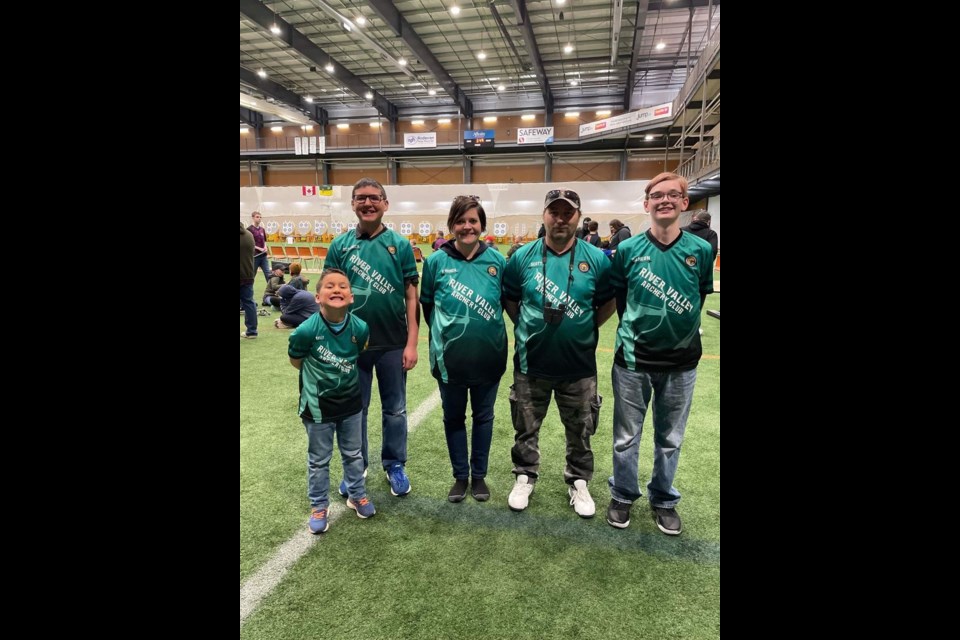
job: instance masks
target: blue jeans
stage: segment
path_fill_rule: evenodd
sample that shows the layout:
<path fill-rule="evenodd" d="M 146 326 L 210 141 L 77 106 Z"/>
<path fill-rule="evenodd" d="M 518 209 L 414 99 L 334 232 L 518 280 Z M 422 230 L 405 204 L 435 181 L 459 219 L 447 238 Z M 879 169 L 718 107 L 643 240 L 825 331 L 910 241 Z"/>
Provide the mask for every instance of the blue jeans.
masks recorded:
<path fill-rule="evenodd" d="M 334 432 L 336 432 L 337 442 L 341 454 L 344 476 L 350 498 L 356 501 L 366 496 L 365 483 L 363 476 L 364 467 L 360 450 L 361 442 L 360 426 L 361 412 L 329 422 L 317 423 L 303 419 L 308 439 L 307 469 L 308 473 L 308 496 L 311 506 L 322 509 L 327 508 L 329 501 L 329 466 L 333 450 Z"/>
<path fill-rule="evenodd" d="M 614 364 L 612 370 L 612 383 L 615 396 L 614 417 L 613 476 L 608 479 L 612 498 L 622 502 L 632 503 L 642 496 L 638 482 L 638 458 L 644 418 L 653 395 L 654 459 L 651 481 L 647 486 L 649 501 L 653 507 L 674 508 L 682 496 L 673 485 L 696 381 L 696 369 L 679 372 L 635 372 Z"/>
<path fill-rule="evenodd" d="M 269 282 L 270 272 L 268 261 L 269 254 L 265 252 L 261 255 L 254 257 L 254 274 L 256 274 L 258 268 L 262 270 L 266 281 Z"/>
<path fill-rule="evenodd" d="M 248 335 L 257 335 L 257 324 L 258 326 L 256 304 L 253 299 L 253 284 L 240 284 L 240 304 L 244 312 L 246 331 Z"/>
<path fill-rule="evenodd" d="M 402 348 L 388 351 L 365 351 L 358 358 L 359 378 L 363 405 L 362 416 L 362 453 L 364 470 L 369 466 L 368 445 L 368 413 L 371 397 L 373 374 L 375 368 L 377 377 L 382 411 L 382 439 L 381 462 L 385 471 L 395 464 L 406 464 L 407 428 L 406 399 L 406 373 L 402 367 Z"/>
<path fill-rule="evenodd" d="M 482 479 L 486 476 L 493 431 L 494 409 L 500 380 L 490 384 L 467 387 L 438 381 L 442 401 L 444 426 L 449 454 L 455 479 Z M 466 426 L 466 410 L 469 391 L 472 411 L 472 455 L 469 456 Z"/>

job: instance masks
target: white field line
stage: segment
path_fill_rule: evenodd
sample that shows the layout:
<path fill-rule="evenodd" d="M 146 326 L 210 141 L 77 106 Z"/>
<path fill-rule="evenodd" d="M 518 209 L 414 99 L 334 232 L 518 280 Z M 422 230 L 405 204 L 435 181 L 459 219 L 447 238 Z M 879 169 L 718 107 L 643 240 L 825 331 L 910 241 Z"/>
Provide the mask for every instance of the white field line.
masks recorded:
<path fill-rule="evenodd" d="M 248 578 L 240 588 L 240 622 L 241 626 L 260 603 L 281 581 L 286 573 L 317 541 L 320 536 L 312 534 L 306 528 L 301 528 L 276 551 L 258 571 Z M 440 392 L 436 389 L 408 418 L 408 433 L 412 433 L 433 409 L 441 404 Z M 342 503 L 332 503 L 329 508 L 328 522 L 333 523 L 348 510 Z"/>

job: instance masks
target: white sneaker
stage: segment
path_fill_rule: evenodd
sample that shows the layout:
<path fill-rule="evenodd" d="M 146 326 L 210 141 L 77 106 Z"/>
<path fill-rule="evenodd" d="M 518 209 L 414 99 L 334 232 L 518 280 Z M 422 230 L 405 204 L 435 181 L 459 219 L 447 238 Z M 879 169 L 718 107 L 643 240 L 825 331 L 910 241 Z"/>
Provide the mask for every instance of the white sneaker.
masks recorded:
<path fill-rule="evenodd" d="M 530 496 L 534 490 L 535 484 L 529 482 L 529 477 L 524 474 L 517 475 L 515 484 L 508 497 L 508 504 L 511 510 L 516 511 L 523 511 L 528 505 Z"/>
<path fill-rule="evenodd" d="M 578 478 L 568 490 L 570 497 L 570 503 L 578 515 L 583 518 L 590 518 L 594 516 L 595 512 L 595 504 L 588 490 L 586 481 Z"/>
<path fill-rule="evenodd" d="M 705 333 L 704 332 L 702 328 L 702 327 L 698 329 L 700 337 L 701 336 Z"/>

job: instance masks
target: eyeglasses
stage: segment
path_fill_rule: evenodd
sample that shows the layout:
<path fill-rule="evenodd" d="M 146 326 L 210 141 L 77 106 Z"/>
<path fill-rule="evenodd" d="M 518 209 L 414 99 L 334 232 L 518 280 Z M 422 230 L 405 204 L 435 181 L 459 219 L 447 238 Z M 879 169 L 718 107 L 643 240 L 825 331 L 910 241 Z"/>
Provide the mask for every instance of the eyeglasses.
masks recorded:
<path fill-rule="evenodd" d="M 671 191 L 666 193 L 660 192 L 653 192 L 648 195 L 648 199 L 652 201 L 659 201 L 665 198 L 669 198 L 670 200 L 677 201 L 685 197 L 682 193 L 675 191 Z"/>
<path fill-rule="evenodd" d="M 357 203 L 364 203 L 368 199 L 374 204 L 380 203 L 384 199 L 379 195 L 354 195 L 353 200 Z"/>
<path fill-rule="evenodd" d="M 552 190 L 547 193 L 545 199 L 545 206 L 547 206 L 554 201 L 561 198 L 566 199 L 574 203 L 577 209 L 580 209 L 581 205 L 580 198 L 576 192 L 569 190 Z"/>

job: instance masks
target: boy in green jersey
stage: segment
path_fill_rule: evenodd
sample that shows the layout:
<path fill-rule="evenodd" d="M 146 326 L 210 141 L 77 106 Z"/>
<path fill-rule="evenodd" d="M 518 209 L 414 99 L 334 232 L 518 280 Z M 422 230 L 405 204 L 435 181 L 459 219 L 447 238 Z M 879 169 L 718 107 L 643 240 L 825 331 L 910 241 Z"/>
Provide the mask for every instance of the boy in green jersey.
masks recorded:
<path fill-rule="evenodd" d="M 335 432 L 341 456 L 348 498 L 346 506 L 355 510 L 359 518 L 368 518 L 375 514 L 375 507 L 366 494 L 361 447 L 362 443 L 361 422 L 362 405 L 357 360 L 368 342 L 369 330 L 366 323 L 348 311 L 354 299 L 349 280 L 343 270 L 325 269 L 319 278 L 316 297 L 321 309 L 302 323 L 289 338 L 288 356 L 292 365 L 300 371 L 299 381 L 300 395 L 298 413 L 302 419 L 308 438 L 308 495 L 313 509 L 308 524 L 312 534 L 322 533 L 328 530 L 329 470 Z"/>
<path fill-rule="evenodd" d="M 683 526 L 675 508 L 681 495 L 673 485 L 696 379 L 696 368 L 702 354 L 699 330 L 701 310 L 706 295 L 713 292 L 712 248 L 706 240 L 680 229 L 679 216 L 689 205 L 687 179 L 670 172 L 658 174 L 646 185 L 644 206 L 652 224 L 645 233 L 622 240 L 612 261 L 611 281 L 616 293 L 620 322 L 617 332 L 612 380 L 615 397 L 614 416 L 613 476 L 608 479 L 612 498 L 607 511 L 607 522 L 618 529 L 629 526 L 631 505 L 642 496 L 638 483 L 638 457 L 644 419 L 649 407 L 653 408 L 654 460 L 651 479 L 647 487 L 652 514 L 658 528 L 667 535 L 680 535 Z"/>

